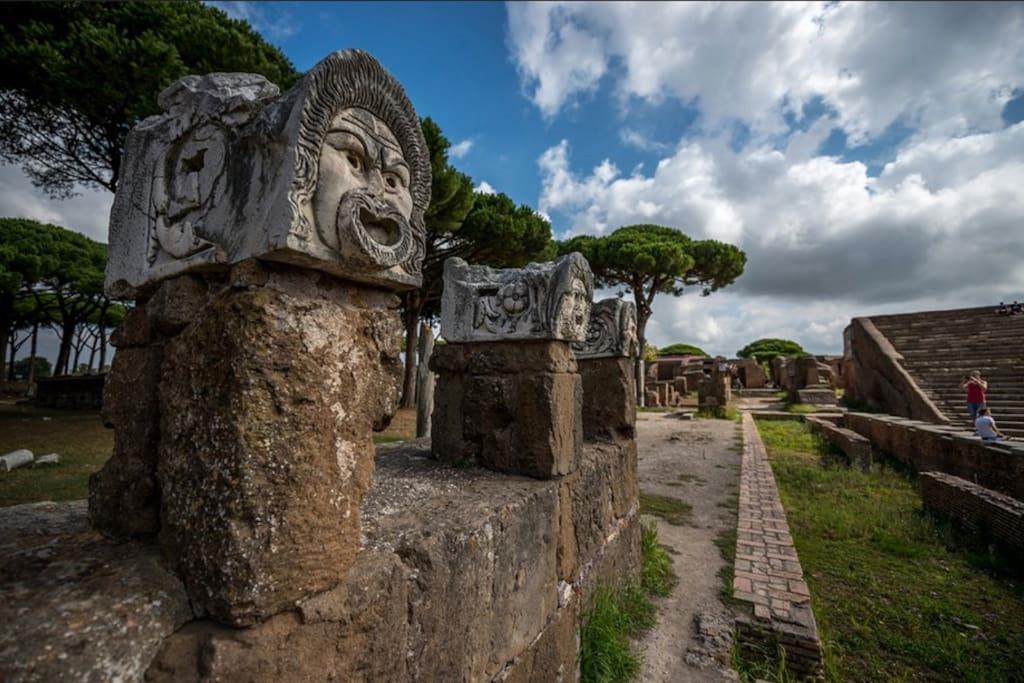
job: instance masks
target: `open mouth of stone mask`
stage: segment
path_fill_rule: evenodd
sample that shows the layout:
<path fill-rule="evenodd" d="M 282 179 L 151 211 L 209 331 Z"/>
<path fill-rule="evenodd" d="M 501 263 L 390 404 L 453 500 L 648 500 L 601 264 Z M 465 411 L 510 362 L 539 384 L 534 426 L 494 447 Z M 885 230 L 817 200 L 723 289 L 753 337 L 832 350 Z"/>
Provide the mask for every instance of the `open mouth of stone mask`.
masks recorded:
<path fill-rule="evenodd" d="M 337 225 L 340 241 L 353 249 L 353 255 L 369 265 L 389 267 L 399 264 L 409 258 L 413 249 L 412 230 L 406 218 L 388 202 L 364 191 L 355 190 L 346 194 L 339 205 Z"/>
<path fill-rule="evenodd" d="M 369 237 L 383 246 L 392 247 L 401 239 L 401 226 L 399 222 L 387 216 L 379 216 L 365 207 L 361 207 L 358 211 L 359 222 Z"/>

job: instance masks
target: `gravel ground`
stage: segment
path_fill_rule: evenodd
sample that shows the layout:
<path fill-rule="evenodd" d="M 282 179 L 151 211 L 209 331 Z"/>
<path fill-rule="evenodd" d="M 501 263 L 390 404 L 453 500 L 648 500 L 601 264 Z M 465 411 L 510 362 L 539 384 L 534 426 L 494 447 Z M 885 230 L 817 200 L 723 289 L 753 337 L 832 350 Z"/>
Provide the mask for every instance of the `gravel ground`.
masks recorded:
<path fill-rule="evenodd" d="M 717 574 L 723 563 L 715 538 L 736 525 L 735 498 L 738 494 L 739 472 L 741 457 L 736 444 L 740 425 L 726 420 L 681 420 L 665 414 L 640 413 L 637 426 L 640 488 L 643 492 L 678 498 L 693 507 L 689 520 L 683 526 L 675 526 L 655 517 L 662 543 L 670 548 L 679 582 L 669 597 L 655 599 L 660 608 L 658 624 L 640 642 L 643 664 L 638 680 L 671 682 L 736 680 L 736 674 L 728 669 L 732 616 L 720 599 L 720 580 Z"/>

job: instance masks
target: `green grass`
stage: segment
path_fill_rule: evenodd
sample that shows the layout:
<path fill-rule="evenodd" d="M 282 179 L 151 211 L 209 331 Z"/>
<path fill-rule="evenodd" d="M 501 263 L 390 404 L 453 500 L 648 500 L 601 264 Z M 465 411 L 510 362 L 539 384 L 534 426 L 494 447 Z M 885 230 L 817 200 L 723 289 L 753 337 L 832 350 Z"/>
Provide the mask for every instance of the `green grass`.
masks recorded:
<path fill-rule="evenodd" d="M 659 543 L 655 524 L 647 524 L 642 527 L 642 569 L 639 579 L 628 580 L 617 586 L 602 586 L 596 589 L 589 607 L 582 617 L 580 633 L 580 656 L 581 680 L 585 683 L 621 683 L 632 680 L 639 673 L 641 661 L 633 646 L 633 641 L 655 625 L 657 608 L 651 600 L 651 596 L 664 596 L 669 594 L 677 579 L 672 571 L 672 561 L 665 548 Z"/>
<path fill-rule="evenodd" d="M 692 510 L 692 506 L 684 501 L 672 497 L 640 492 L 640 513 L 656 516 L 675 526 L 682 526 L 690 521 Z"/>
<path fill-rule="evenodd" d="M 741 416 L 739 412 L 732 403 L 722 407 L 699 409 L 696 413 L 696 418 L 707 419 L 719 419 L 735 421 L 739 421 Z"/>
<path fill-rule="evenodd" d="M 0 507 L 43 501 L 63 501 L 87 498 L 88 492 L 88 477 L 106 462 L 113 450 L 113 431 L 104 427 L 99 411 L 63 410 L 44 409 L 0 402 L 0 454 L 23 448 L 30 449 L 37 457 L 54 451 L 62 457 L 59 465 L 40 469 L 24 467 L 0 475 Z M 387 430 L 373 436 L 375 444 L 389 443 L 413 438 L 415 430 L 415 409 L 399 409 Z"/>
<path fill-rule="evenodd" d="M 642 525 L 642 562 L 641 585 L 646 594 L 663 597 L 668 596 L 678 580 L 672 568 L 672 561 L 665 547 L 659 542 L 656 524 L 651 523 Z"/>
<path fill-rule="evenodd" d="M 785 406 L 785 411 L 794 414 L 807 414 L 819 412 L 820 408 L 817 406 L 812 404 L 798 403 L 790 403 Z"/>
<path fill-rule="evenodd" d="M 823 643 L 827 680 L 1024 681 L 1024 591 L 1019 575 L 1009 574 L 999 558 L 984 550 L 967 545 L 947 526 L 924 511 L 914 482 L 906 473 L 883 462 L 867 474 L 844 466 L 826 456 L 801 421 L 758 421 L 758 428 L 767 447 L 791 530 L 811 592 L 813 606 Z M 762 671 L 757 674 L 772 680 L 781 680 Z"/>
<path fill-rule="evenodd" d="M 89 475 L 101 467 L 111 454 L 113 447 L 113 431 L 104 427 L 98 411 L 70 411 L 50 410 L 11 404 L 0 404 L 0 454 L 22 448 L 30 449 L 36 457 L 56 451 L 61 457 L 60 465 L 38 469 L 24 467 L 0 475 L 0 507 L 47 500 L 58 501 L 81 499 L 87 496 Z"/>

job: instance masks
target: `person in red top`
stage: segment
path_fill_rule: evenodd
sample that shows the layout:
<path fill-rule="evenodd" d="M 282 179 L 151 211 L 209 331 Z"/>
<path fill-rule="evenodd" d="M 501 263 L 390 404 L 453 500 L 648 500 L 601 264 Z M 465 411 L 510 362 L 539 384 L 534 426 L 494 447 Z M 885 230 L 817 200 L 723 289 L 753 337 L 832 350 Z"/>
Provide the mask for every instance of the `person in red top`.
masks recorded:
<path fill-rule="evenodd" d="M 967 395 L 967 405 L 971 420 L 971 426 L 974 427 L 974 423 L 981 409 L 986 407 L 986 391 L 989 384 L 982 379 L 980 371 L 975 370 L 971 372 L 969 376 L 964 377 L 960 384 L 960 390 L 966 389 Z"/>

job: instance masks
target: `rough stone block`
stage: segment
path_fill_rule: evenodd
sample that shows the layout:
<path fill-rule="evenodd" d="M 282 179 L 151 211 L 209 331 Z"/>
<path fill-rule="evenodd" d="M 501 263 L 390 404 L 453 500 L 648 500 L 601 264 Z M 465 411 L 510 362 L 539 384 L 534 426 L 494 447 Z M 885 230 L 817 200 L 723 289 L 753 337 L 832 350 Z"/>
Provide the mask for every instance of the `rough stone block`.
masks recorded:
<path fill-rule="evenodd" d="M 120 349 L 114 359 L 104 387 L 104 420 L 114 431 L 114 452 L 102 468 L 89 477 L 89 511 L 93 527 L 108 536 L 139 537 L 155 534 L 159 529 L 159 494 L 156 473 L 160 426 L 158 387 L 164 347 L 153 345 Z"/>
<path fill-rule="evenodd" d="M 435 457 L 445 463 L 472 459 L 495 470 L 543 478 L 567 474 L 575 468 L 582 440 L 582 384 L 573 355 L 565 342 L 548 341 L 528 343 L 448 344 L 437 349 L 431 360 L 431 369 L 439 373 L 433 419 L 436 426 L 432 447 Z"/>
<path fill-rule="evenodd" d="M 833 389 L 828 388 L 812 389 L 800 389 L 796 391 L 799 402 L 815 405 L 835 405 L 837 401 L 836 394 Z"/>
<path fill-rule="evenodd" d="M 119 350 L 139 346 L 147 346 L 151 341 L 150 323 L 145 305 L 137 305 L 128 310 L 121 323 L 113 332 L 110 337 L 110 343 Z"/>
<path fill-rule="evenodd" d="M 146 681 L 244 680 L 248 681 L 331 680 L 362 682 L 408 680 L 408 668 L 405 651 L 408 634 L 408 600 L 409 570 L 394 554 L 369 550 L 360 555 L 344 580 L 336 587 L 300 603 L 298 610 L 276 615 L 265 622 L 246 629 L 227 628 L 207 620 L 192 623 L 169 638 L 146 672 Z"/>
<path fill-rule="evenodd" d="M 633 362 L 632 358 L 596 358 L 580 361 L 580 375 L 583 379 L 583 437 L 589 441 L 597 439 L 631 439 L 635 437 L 637 416 L 636 399 L 636 386 L 634 381 Z"/>
<path fill-rule="evenodd" d="M 265 287 L 225 290 L 194 315 L 192 324 L 166 346 L 159 393 L 161 421 L 158 479 L 162 495 L 160 543 L 182 577 L 196 608 L 233 625 L 251 624 L 286 608 L 303 598 L 341 581 L 359 548 L 359 505 L 368 486 L 373 464 L 372 427 L 394 412 L 400 368 L 397 344 L 400 326 L 389 294 L 345 286 L 311 271 L 272 271 Z"/>
<path fill-rule="evenodd" d="M 580 679 L 578 657 L 574 654 L 578 649 L 578 600 L 573 600 L 571 604 L 559 610 L 554 618 L 545 628 L 536 641 L 497 676 L 493 680 L 497 683 L 528 683 L 554 681 L 571 683 Z"/>
<path fill-rule="evenodd" d="M 206 281 L 196 276 L 188 274 L 168 279 L 161 284 L 145 305 L 146 317 L 152 329 L 165 337 L 175 336 L 191 322 L 196 312 L 202 308 L 208 297 L 208 287 Z"/>
<path fill-rule="evenodd" d="M 40 503 L 0 508 L 0 624 L 0 681 L 81 681 L 142 680 L 147 665 L 164 640 L 193 617 L 182 583 L 163 568 L 157 548 L 141 544 L 109 542 L 88 529 L 84 502 Z"/>

